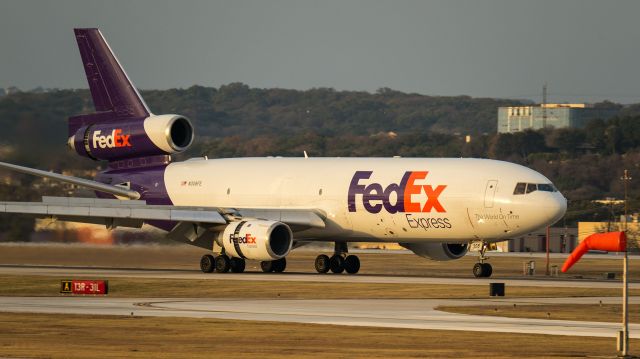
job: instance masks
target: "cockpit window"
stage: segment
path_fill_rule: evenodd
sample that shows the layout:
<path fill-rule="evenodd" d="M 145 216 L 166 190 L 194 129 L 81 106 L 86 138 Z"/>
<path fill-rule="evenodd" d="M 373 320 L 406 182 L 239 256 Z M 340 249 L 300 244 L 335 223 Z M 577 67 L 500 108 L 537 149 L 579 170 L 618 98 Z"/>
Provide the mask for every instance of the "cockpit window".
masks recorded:
<path fill-rule="evenodd" d="M 517 184 L 514 190 L 514 195 L 518 195 L 525 194 L 526 184 L 527 183 L 517 183 Z"/>
<path fill-rule="evenodd" d="M 528 183 L 517 183 L 514 191 L 514 195 L 518 195 L 527 194 L 535 191 L 552 192 L 556 192 L 558 191 L 553 184 L 549 183 L 540 184 Z"/>
<path fill-rule="evenodd" d="M 538 190 L 548 192 L 554 192 L 555 189 L 552 184 L 538 184 Z"/>

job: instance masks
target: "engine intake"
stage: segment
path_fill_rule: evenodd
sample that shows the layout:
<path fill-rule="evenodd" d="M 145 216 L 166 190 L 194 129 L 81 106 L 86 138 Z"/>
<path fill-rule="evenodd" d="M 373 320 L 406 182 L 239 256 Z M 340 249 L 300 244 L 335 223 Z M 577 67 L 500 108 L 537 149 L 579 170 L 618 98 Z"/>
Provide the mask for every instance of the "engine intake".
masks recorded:
<path fill-rule="evenodd" d="M 234 257 L 265 261 L 270 260 L 276 260 L 285 257 L 291 251 L 293 240 L 292 230 L 286 224 L 277 221 L 259 220 L 231 222 L 219 235 L 217 241 L 224 249 L 227 255 Z"/>
<path fill-rule="evenodd" d="M 446 261 L 460 259 L 468 252 L 468 244 L 464 243 L 400 243 L 401 246 L 410 250 L 419 256 L 438 261 Z"/>
<path fill-rule="evenodd" d="M 152 116 L 145 119 L 144 124 L 144 128 L 151 141 L 159 148 L 169 154 L 184 151 L 190 146 L 193 141 L 194 135 L 193 127 L 188 119 L 184 117 L 176 115 L 162 115 L 158 116 Z"/>

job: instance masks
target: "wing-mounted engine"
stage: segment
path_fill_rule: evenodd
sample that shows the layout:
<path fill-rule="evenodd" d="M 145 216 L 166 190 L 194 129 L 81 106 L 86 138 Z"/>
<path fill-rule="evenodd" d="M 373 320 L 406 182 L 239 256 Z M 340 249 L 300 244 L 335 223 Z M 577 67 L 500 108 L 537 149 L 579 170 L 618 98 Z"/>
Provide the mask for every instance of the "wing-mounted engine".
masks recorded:
<path fill-rule="evenodd" d="M 412 251 L 417 255 L 429 259 L 440 261 L 446 261 L 460 259 L 468 252 L 468 244 L 464 243 L 400 243 L 401 246 Z"/>
<path fill-rule="evenodd" d="M 223 247 L 227 255 L 234 257 L 265 261 L 276 260 L 284 257 L 290 252 L 293 242 L 293 237 L 292 232 L 288 225 L 278 221 L 260 220 L 247 220 L 243 221 L 231 222 L 223 231 L 219 233 L 217 240 L 218 244 Z"/>
<path fill-rule="evenodd" d="M 193 141 L 194 131 L 191 122 L 185 117 L 178 115 L 153 115 L 143 119 L 122 120 L 115 122 L 97 122 L 84 125 L 78 128 L 68 141 L 69 146 L 79 154 L 83 156 L 98 160 L 117 160 L 129 158 L 172 154 L 181 152 L 187 149 Z"/>

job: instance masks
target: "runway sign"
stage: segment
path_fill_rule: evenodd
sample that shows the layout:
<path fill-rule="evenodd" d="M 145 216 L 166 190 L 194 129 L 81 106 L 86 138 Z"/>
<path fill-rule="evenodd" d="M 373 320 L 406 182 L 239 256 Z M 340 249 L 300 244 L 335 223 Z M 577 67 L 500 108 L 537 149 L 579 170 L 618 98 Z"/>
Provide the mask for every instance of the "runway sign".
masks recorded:
<path fill-rule="evenodd" d="M 61 288 L 60 293 L 65 294 L 72 294 L 95 295 L 104 295 L 108 294 L 108 281 L 102 280 L 61 280 Z"/>

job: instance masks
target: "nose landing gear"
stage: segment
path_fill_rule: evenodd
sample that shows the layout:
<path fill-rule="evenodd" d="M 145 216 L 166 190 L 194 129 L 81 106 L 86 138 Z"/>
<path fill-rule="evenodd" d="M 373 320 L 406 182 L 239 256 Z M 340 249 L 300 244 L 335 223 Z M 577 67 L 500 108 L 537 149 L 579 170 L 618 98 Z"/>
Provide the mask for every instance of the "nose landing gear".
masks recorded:
<path fill-rule="evenodd" d="M 492 272 L 492 266 L 488 263 L 484 262 L 490 258 L 484 256 L 489 246 L 486 241 L 482 241 L 482 246 L 480 250 L 480 253 L 478 261 L 480 261 L 474 265 L 473 269 L 473 273 L 476 278 L 487 278 L 491 276 Z"/>

